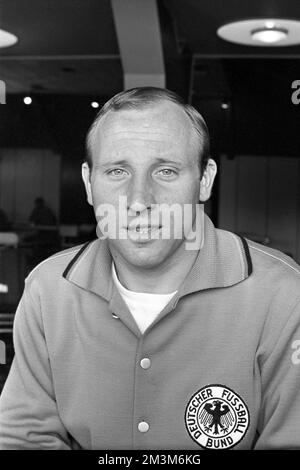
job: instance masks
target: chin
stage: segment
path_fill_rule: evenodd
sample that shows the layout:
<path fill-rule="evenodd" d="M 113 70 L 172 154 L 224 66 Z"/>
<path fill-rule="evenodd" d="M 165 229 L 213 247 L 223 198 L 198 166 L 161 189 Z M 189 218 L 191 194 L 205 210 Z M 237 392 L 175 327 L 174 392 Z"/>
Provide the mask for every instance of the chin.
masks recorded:
<path fill-rule="evenodd" d="M 174 254 L 182 242 L 177 240 L 178 243 L 166 243 L 161 241 L 158 241 L 151 246 L 146 244 L 142 244 L 133 246 L 126 239 L 125 243 L 115 243 L 111 240 L 111 246 L 112 252 L 117 252 L 126 263 L 138 268 L 153 269 L 158 267 Z"/>
<path fill-rule="evenodd" d="M 126 256 L 123 255 L 124 259 L 130 264 L 137 267 L 142 268 L 149 269 L 158 267 L 164 261 L 164 257 L 159 253 L 158 252 L 154 253 L 147 253 L 143 252 L 143 254 L 141 251 L 137 253 L 131 253 L 130 255 Z"/>
<path fill-rule="evenodd" d="M 167 255 L 165 251 L 160 250 L 156 249 L 146 249 L 143 247 L 137 247 L 132 250 L 121 249 L 123 248 L 117 250 L 126 263 L 137 268 L 152 269 L 158 267 L 162 263 L 163 263 Z"/>

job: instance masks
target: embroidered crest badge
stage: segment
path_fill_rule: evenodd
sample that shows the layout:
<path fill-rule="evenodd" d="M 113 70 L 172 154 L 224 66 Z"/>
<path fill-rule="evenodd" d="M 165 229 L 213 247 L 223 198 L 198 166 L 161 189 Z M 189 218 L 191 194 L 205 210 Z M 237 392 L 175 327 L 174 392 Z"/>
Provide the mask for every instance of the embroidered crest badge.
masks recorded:
<path fill-rule="evenodd" d="M 248 409 L 242 398 L 235 392 L 226 386 L 218 384 L 214 384 L 203 387 L 192 396 L 187 405 L 185 413 L 185 422 L 187 430 L 192 439 L 205 449 L 228 449 L 233 447 L 241 441 L 247 432 L 250 422 L 250 418 Z"/>

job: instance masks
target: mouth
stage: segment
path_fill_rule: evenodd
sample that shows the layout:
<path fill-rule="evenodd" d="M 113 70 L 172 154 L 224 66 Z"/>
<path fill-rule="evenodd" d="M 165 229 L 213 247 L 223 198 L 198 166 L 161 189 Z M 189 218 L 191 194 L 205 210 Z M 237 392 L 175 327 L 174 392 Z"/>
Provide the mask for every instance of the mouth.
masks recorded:
<path fill-rule="evenodd" d="M 156 231 L 161 229 L 163 227 L 159 225 L 160 226 L 141 225 L 137 225 L 135 226 L 131 226 L 127 227 L 127 231 L 131 233 L 138 233 L 142 235 L 145 234 L 149 234 Z"/>

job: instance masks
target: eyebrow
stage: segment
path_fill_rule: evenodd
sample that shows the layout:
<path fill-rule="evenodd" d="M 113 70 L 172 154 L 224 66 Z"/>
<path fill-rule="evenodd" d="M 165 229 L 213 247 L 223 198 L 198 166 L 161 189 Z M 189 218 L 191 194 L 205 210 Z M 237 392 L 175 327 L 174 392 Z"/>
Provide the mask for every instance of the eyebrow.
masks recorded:
<path fill-rule="evenodd" d="M 155 163 L 168 164 L 172 164 L 182 167 L 182 163 L 180 162 L 169 159 L 160 158 L 156 158 L 155 161 Z M 128 165 L 129 163 L 127 160 L 123 159 L 122 160 L 118 160 L 116 161 L 99 164 L 99 166 L 107 167 L 113 165 Z"/>
<path fill-rule="evenodd" d="M 102 167 L 100 166 L 107 167 L 113 165 L 124 165 L 128 164 L 127 160 L 126 160 L 122 159 L 124 160 L 119 160 L 111 162 L 103 163 L 104 164 L 99 163 L 98 167 L 99 166 Z"/>
<path fill-rule="evenodd" d="M 156 158 L 156 162 L 159 163 L 175 164 L 176 165 L 181 167 L 182 165 L 182 163 L 178 161 L 176 161 L 169 159 L 160 158 Z"/>

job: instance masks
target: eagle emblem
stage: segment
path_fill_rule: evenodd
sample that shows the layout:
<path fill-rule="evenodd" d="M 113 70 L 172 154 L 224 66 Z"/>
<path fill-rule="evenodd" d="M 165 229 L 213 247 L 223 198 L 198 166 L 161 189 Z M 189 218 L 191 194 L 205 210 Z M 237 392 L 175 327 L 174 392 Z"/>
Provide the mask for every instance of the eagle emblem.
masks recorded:
<path fill-rule="evenodd" d="M 218 435 L 222 432 L 222 433 L 226 433 L 234 421 L 234 417 L 228 405 L 219 400 L 215 400 L 211 403 L 206 403 L 199 417 L 201 424 L 203 423 L 206 431 L 209 433 L 213 430 L 213 434 Z"/>
<path fill-rule="evenodd" d="M 244 400 L 235 392 L 228 387 L 223 385 L 216 384 L 206 386 L 196 392 L 189 401 L 185 413 L 185 422 L 188 433 L 198 444 L 205 448 L 216 449 L 225 449 L 230 448 L 238 444 L 244 437 L 248 429 L 250 421 L 249 412 Z"/>

